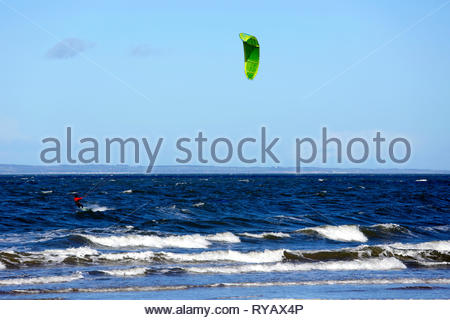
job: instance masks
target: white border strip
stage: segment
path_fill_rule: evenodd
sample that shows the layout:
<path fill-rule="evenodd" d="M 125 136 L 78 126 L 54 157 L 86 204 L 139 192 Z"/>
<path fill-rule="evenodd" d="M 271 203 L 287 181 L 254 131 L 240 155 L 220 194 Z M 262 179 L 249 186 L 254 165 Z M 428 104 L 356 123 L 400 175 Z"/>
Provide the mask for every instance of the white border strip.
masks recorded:
<path fill-rule="evenodd" d="M 10 301 L 2 300 L 0 303 L 1 319 L 43 319 L 47 320 L 88 319 L 175 319 L 243 319 L 247 320 L 258 319 L 339 319 L 354 320 L 405 319 L 411 320 L 418 319 L 444 318 L 450 308 L 449 300 L 161 300 L 142 300 L 138 301 L 122 300 L 70 300 L 66 301 L 48 300 L 14 300 Z M 158 315 L 154 314 L 156 308 L 172 308 L 172 314 Z M 152 314 L 147 313 L 145 308 L 153 310 Z M 227 314 L 217 314 L 219 311 Z M 178 311 L 185 314 L 177 314 Z"/>

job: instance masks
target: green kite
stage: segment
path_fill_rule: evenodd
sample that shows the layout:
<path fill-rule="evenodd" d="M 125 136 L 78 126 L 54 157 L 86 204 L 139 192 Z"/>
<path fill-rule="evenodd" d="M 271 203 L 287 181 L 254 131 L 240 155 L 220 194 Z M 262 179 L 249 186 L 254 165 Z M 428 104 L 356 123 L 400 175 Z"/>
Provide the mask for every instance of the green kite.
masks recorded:
<path fill-rule="evenodd" d="M 253 80 L 257 73 L 259 64 L 260 50 L 258 41 L 255 36 L 250 35 L 245 33 L 240 33 L 239 35 L 243 42 L 244 49 L 245 67 L 245 74 L 249 80 Z"/>

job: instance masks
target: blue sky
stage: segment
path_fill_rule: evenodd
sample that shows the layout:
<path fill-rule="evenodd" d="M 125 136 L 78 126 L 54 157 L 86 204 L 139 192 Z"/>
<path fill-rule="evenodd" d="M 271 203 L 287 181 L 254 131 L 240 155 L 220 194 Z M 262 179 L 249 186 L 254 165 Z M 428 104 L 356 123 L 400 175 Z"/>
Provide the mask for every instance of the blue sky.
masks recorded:
<path fill-rule="evenodd" d="M 37 2 L 0 0 L 0 36 L 2 43 L 0 54 L 0 106 L 0 163 L 39 164 L 39 153 L 45 147 L 40 141 L 46 137 L 65 138 L 65 127 L 72 126 L 76 139 L 90 136 L 101 140 L 107 137 L 145 137 L 152 143 L 162 136 L 165 140 L 156 164 L 173 164 L 176 157 L 181 155 L 174 147 L 178 137 L 195 137 L 200 130 L 210 139 L 226 137 L 235 142 L 247 136 L 259 139 L 261 126 L 267 127 L 269 137 L 279 137 L 280 141 L 275 150 L 284 166 L 294 166 L 295 138 L 311 137 L 320 142 L 321 128 L 326 126 L 330 135 L 346 141 L 354 137 L 363 137 L 370 141 L 378 130 L 389 140 L 398 137 L 408 138 L 412 146 L 412 157 L 406 164 L 398 165 L 389 161 L 385 165 L 376 164 L 372 144 L 369 160 L 358 167 L 393 168 L 450 169 L 450 126 L 450 5 L 443 6 L 447 1 L 244 1 L 227 1 L 217 5 L 207 1 L 41 1 Z M 255 34 L 261 45 L 261 62 L 257 78 L 251 82 L 244 77 L 242 44 L 238 36 L 240 32 Z M 78 49 L 78 55 L 61 49 L 61 40 Z M 337 164 L 331 156 L 327 167 L 355 167 L 349 163 Z M 258 148 L 248 149 L 249 155 L 258 153 Z M 235 158 L 230 165 L 240 165 Z M 310 165 L 322 165 L 319 160 Z"/>

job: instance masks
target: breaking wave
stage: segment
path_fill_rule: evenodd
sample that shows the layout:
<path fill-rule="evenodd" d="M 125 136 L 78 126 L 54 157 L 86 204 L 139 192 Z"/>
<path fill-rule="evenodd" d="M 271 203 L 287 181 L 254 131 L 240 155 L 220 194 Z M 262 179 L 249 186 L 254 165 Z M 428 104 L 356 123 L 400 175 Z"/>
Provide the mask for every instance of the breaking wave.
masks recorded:
<path fill-rule="evenodd" d="M 296 231 L 306 234 L 322 237 L 331 240 L 343 242 L 367 242 L 371 238 L 390 238 L 397 235 L 410 235 L 412 234 L 407 228 L 394 223 L 385 223 L 383 224 L 377 224 L 370 226 L 348 225 L 342 225 L 338 226 L 326 225 L 301 229 Z"/>
<path fill-rule="evenodd" d="M 146 251 L 140 252 L 110 253 L 98 256 L 99 261 L 133 261 L 156 262 L 175 262 L 179 263 L 204 262 L 221 262 L 225 261 L 251 263 L 258 263 L 279 262 L 284 259 L 284 249 L 278 250 L 269 250 L 245 252 L 230 250 L 206 251 L 198 253 L 183 253 L 161 252 Z"/>
<path fill-rule="evenodd" d="M 43 277 L 21 278 L 16 278 L 4 279 L 0 280 L 0 285 L 4 286 L 17 285 L 25 285 L 40 284 L 57 283 L 68 282 L 81 279 L 84 277 L 80 272 L 78 272 L 68 276 L 53 276 Z"/>
<path fill-rule="evenodd" d="M 400 231 L 407 230 L 407 229 L 397 224 L 393 223 L 385 223 L 383 224 L 376 224 L 370 227 L 370 228 L 382 230 L 393 231 Z"/>
<path fill-rule="evenodd" d="M 450 240 L 448 241 L 435 241 L 427 242 L 412 244 L 396 243 L 388 245 L 393 248 L 407 250 L 429 250 L 446 251 L 450 251 Z"/>
<path fill-rule="evenodd" d="M 118 263 L 133 264 L 138 262 L 153 263 L 185 263 L 222 262 L 259 263 L 286 262 L 309 262 L 350 261 L 375 258 L 394 258 L 408 265 L 420 265 L 424 267 L 444 267 L 450 264 L 450 241 L 434 241 L 414 244 L 406 243 L 395 243 L 383 245 L 361 245 L 354 247 L 344 248 L 333 250 L 291 250 L 285 249 L 241 252 L 237 250 L 216 250 L 191 253 L 179 253 L 160 251 L 103 252 L 86 246 L 77 248 L 44 250 L 45 251 L 30 251 L 24 252 L 9 250 L 0 252 L 0 269 L 5 268 L 30 267 L 42 265 L 60 264 L 77 265 L 89 265 L 97 263 L 106 264 L 114 264 Z M 174 241 L 171 237 L 165 238 L 153 236 L 146 236 L 151 238 L 144 240 L 155 245 L 167 245 L 172 247 L 179 242 L 184 246 L 190 243 L 190 247 L 194 246 L 186 236 L 177 236 Z M 196 244 L 211 243 L 203 235 Z M 134 240 L 125 236 L 127 246 L 131 246 Z M 116 240 L 108 237 L 106 241 L 114 244 Z M 116 238 L 123 239 L 124 236 Z M 234 240 L 230 237 L 230 241 Z"/>
<path fill-rule="evenodd" d="M 420 264 L 425 266 L 442 265 L 446 265 L 450 260 L 450 241 L 435 241 L 431 242 L 427 242 L 414 244 L 396 243 L 385 245 L 362 245 L 351 248 L 345 248 L 337 250 L 303 251 L 292 251 L 286 250 L 284 254 L 287 260 L 310 261 L 343 260 L 347 260 L 373 258 L 395 258 L 405 263 L 412 264 L 410 263 Z"/>
<path fill-rule="evenodd" d="M 354 225 L 346 225 L 336 226 L 327 225 L 323 226 L 302 229 L 297 231 L 307 234 L 311 234 L 316 235 L 332 240 L 336 241 L 351 242 L 367 242 L 368 238 L 361 231 L 358 226 Z"/>
<path fill-rule="evenodd" d="M 145 275 L 145 274 L 147 270 L 146 268 L 133 268 L 129 269 L 122 269 L 104 270 L 100 270 L 100 272 L 108 275 L 115 276 L 123 277 L 132 276 L 136 276 Z"/>
<path fill-rule="evenodd" d="M 190 235 L 172 236 L 162 237 L 154 235 L 136 235 L 114 236 L 106 236 L 102 237 L 90 235 L 78 235 L 81 237 L 97 245 L 114 248 L 133 247 L 171 248 L 206 248 L 211 245 L 211 241 L 235 243 L 240 242 L 240 238 L 229 232 L 210 235 L 204 235 L 196 234 Z"/>
<path fill-rule="evenodd" d="M 188 272 L 197 273 L 222 273 L 229 274 L 259 272 L 284 272 L 301 271 L 324 270 L 328 271 L 353 270 L 383 270 L 406 269 L 407 267 L 400 261 L 394 258 L 375 258 L 371 259 L 347 261 L 335 261 L 311 263 L 287 263 L 265 264 L 250 264 L 234 266 L 204 267 L 191 267 L 184 269 Z"/>
<path fill-rule="evenodd" d="M 240 234 L 242 236 L 252 238 L 256 238 L 263 239 L 261 238 L 268 239 L 274 239 L 289 238 L 290 236 L 290 235 L 285 233 L 279 232 L 266 232 L 258 234 L 249 233 L 245 232 Z"/>
<path fill-rule="evenodd" d="M 239 243 L 240 241 L 239 237 L 235 236 L 233 233 L 229 232 L 225 232 L 223 233 L 219 233 L 211 235 L 206 236 L 206 239 L 212 241 L 220 242 L 235 243 Z"/>
<path fill-rule="evenodd" d="M 100 254 L 97 250 L 87 247 L 78 247 L 80 248 L 55 249 L 40 251 L 23 252 L 10 250 L 0 252 L 0 263 L 8 267 L 34 266 L 50 264 L 57 264 L 61 263 L 72 264 L 80 264 L 84 262 L 90 262 L 89 256 L 94 256 Z"/>
<path fill-rule="evenodd" d="M 256 263 L 262 263 L 277 262 L 282 261 L 284 256 L 283 254 L 284 250 L 269 250 L 248 252 L 246 253 L 231 250 L 225 251 L 219 250 L 221 251 L 208 251 L 195 254 L 191 254 L 163 253 L 164 257 L 170 261 L 183 262 L 210 262 L 231 261 L 235 262 Z"/>

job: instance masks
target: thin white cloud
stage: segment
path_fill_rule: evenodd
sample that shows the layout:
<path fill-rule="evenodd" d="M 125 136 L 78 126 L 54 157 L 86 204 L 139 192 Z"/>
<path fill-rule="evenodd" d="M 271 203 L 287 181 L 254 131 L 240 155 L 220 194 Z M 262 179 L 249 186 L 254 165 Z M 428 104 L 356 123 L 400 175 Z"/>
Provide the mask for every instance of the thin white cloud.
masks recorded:
<path fill-rule="evenodd" d="M 141 58 L 147 58 L 145 57 L 160 55 L 162 51 L 151 47 L 147 45 L 138 45 L 134 47 L 133 47 L 130 52 L 131 56 Z"/>
<path fill-rule="evenodd" d="M 76 38 L 67 38 L 55 44 L 52 48 L 50 48 L 45 56 L 50 59 L 67 59 L 72 58 L 85 51 L 88 49 L 93 47 L 94 45 L 93 43 Z"/>

